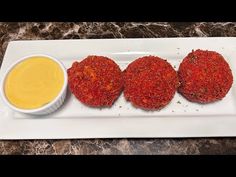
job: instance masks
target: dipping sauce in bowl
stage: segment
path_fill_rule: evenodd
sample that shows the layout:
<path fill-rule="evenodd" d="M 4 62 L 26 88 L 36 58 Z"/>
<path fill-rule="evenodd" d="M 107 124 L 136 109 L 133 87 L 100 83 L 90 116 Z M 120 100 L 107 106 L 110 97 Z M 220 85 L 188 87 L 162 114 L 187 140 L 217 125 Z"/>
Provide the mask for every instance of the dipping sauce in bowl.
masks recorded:
<path fill-rule="evenodd" d="M 65 69 L 62 64 L 55 59 L 50 57 L 44 56 L 31 56 L 26 58 L 25 58 L 14 65 L 12 67 L 7 73 L 5 77 L 3 85 L 4 95 L 5 99 L 10 103 L 11 107 L 15 108 L 24 112 L 40 114 L 49 113 L 55 110 L 55 105 L 58 109 L 59 103 L 54 102 L 59 101 L 61 105 L 65 97 L 66 88 L 67 82 L 67 75 Z M 54 106 L 54 108 L 46 107 L 48 106 Z M 45 110 L 40 110 L 40 108 L 45 108 Z M 53 101 L 55 104 L 53 105 Z"/>

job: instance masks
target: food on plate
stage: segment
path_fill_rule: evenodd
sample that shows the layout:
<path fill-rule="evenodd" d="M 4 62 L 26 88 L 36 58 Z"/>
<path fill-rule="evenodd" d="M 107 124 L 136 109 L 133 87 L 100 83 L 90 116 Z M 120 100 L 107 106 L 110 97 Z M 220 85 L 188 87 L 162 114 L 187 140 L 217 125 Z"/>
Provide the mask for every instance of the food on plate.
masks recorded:
<path fill-rule="evenodd" d="M 16 107 L 22 109 L 32 109 L 39 108 L 47 104 L 57 97 L 61 90 L 63 86 L 64 82 L 64 76 L 63 71 L 58 63 L 49 58 L 41 56 L 34 56 L 36 57 L 31 57 L 22 61 L 15 65 L 7 75 L 5 80 L 4 87 L 4 92 L 6 97 L 11 104 Z"/>
<path fill-rule="evenodd" d="M 160 109 L 167 105 L 171 101 L 174 96 L 179 83 L 176 71 L 173 68 L 167 61 L 158 57 L 154 56 L 144 56 L 146 57 L 139 58 L 134 61 L 128 65 L 124 72 L 124 94 L 125 98 L 129 101 L 136 107 L 141 108 L 147 110 L 155 110 Z"/>
<path fill-rule="evenodd" d="M 111 107 L 112 105 L 119 96 L 122 91 L 123 87 L 123 82 L 122 73 L 119 67 L 113 60 L 103 56 L 89 56 L 80 62 L 75 61 L 72 65 L 72 67 L 67 70 L 68 74 L 68 81 L 69 87 L 71 91 L 75 96 L 79 100 L 83 103 L 89 106 L 94 107 Z"/>
<path fill-rule="evenodd" d="M 233 81 L 233 76 L 229 65 L 222 55 L 214 51 L 201 50 L 199 49 L 195 51 L 194 50 L 185 57 L 179 67 L 178 73 L 179 79 L 181 84 L 178 90 L 182 95 L 190 101 L 194 102 L 203 103 L 208 103 L 223 99 L 231 88 Z"/>

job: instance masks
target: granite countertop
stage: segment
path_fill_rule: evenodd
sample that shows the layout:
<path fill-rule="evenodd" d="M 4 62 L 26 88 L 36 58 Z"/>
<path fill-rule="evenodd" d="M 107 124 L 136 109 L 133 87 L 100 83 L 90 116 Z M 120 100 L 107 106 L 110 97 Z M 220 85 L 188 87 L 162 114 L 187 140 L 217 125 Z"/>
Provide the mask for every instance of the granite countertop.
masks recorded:
<path fill-rule="evenodd" d="M 236 23 L 227 22 L 223 23 L 166 23 L 162 22 L 150 23 L 125 23 L 121 22 L 117 23 L 96 23 L 86 22 L 74 23 L 70 22 L 66 23 L 52 22 L 54 23 L 47 22 L 45 23 L 0 23 L 0 66 L 2 61 L 8 42 L 14 40 L 62 39 L 73 39 L 96 38 L 133 38 L 168 37 L 191 37 L 232 36 L 236 36 Z M 102 139 L 80 140 L 36 140 L 4 141 L 0 140 L 0 154 L 236 154 L 236 138 L 188 138 L 186 139 Z"/>

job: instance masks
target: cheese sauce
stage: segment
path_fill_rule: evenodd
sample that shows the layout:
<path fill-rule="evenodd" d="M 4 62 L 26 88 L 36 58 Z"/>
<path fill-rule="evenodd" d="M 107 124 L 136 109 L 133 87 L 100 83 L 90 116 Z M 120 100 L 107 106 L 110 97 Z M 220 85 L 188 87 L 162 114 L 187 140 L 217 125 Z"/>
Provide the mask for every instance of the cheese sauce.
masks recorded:
<path fill-rule="evenodd" d="M 51 59 L 46 57 L 42 57 L 32 57 L 25 60 L 19 63 L 11 70 L 6 78 L 4 88 L 5 94 L 10 103 L 15 106 L 22 109 L 32 109 L 39 108 L 51 102 L 55 98 L 57 97 L 61 90 L 63 86 L 64 82 L 64 77 L 62 69 L 61 70 L 60 65 Z"/>

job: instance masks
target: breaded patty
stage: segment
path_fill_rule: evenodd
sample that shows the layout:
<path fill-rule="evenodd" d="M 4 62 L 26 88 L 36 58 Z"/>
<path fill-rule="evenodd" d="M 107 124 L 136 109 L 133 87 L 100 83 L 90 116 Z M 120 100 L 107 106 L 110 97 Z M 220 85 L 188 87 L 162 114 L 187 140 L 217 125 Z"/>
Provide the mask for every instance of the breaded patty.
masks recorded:
<path fill-rule="evenodd" d="M 177 74 L 171 65 L 165 60 L 155 56 L 144 56 L 146 57 L 139 58 L 129 64 L 127 68 L 124 72 L 124 94 L 125 98 L 129 101 L 136 107 L 141 108 L 147 110 L 153 110 L 160 109 L 167 105 L 173 98 L 177 88 L 179 84 Z"/>
<path fill-rule="evenodd" d="M 197 49 L 199 50 L 193 51 L 186 56 L 183 60 L 179 67 L 178 73 L 179 79 L 181 84 L 178 90 L 182 95 L 190 101 L 194 102 L 203 103 L 208 103 L 223 99 L 231 88 L 233 81 L 233 76 L 229 65 L 226 61 L 222 55 L 214 51 L 201 50 Z"/>
<path fill-rule="evenodd" d="M 69 87 L 71 91 L 76 97 L 79 100 L 83 103 L 89 106 L 96 107 L 110 107 L 119 96 L 123 88 L 123 82 L 122 73 L 119 67 L 113 60 L 106 57 L 100 56 L 89 56 L 80 62 L 74 62 L 71 68 L 68 69 L 68 81 Z"/>

